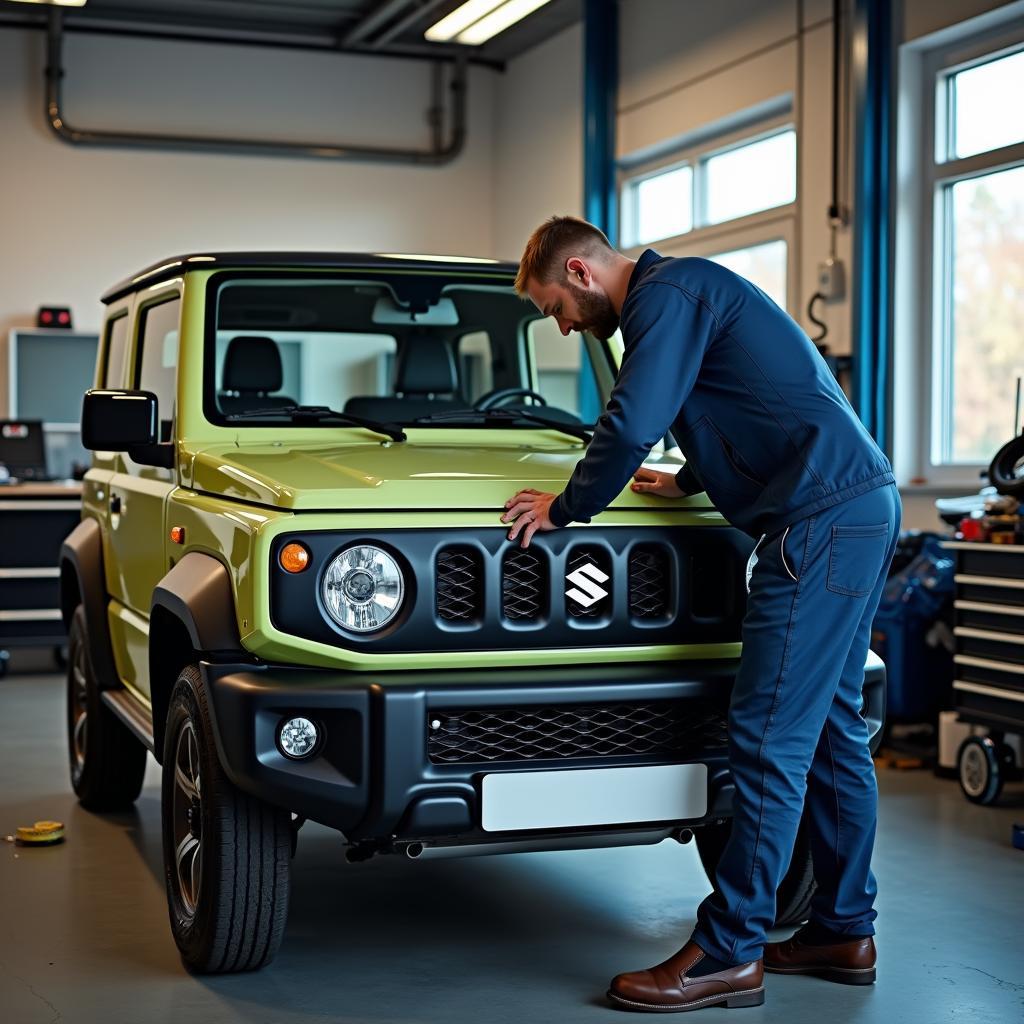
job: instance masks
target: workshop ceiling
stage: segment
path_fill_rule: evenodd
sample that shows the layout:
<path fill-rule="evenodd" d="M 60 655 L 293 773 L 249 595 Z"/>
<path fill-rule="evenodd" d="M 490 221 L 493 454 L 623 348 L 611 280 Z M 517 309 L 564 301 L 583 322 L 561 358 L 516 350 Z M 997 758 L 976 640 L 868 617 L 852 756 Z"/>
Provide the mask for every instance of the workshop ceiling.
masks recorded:
<path fill-rule="evenodd" d="M 424 30 L 462 4 L 463 0 L 88 0 L 83 8 L 62 8 L 66 29 L 212 38 L 240 42 L 303 43 L 347 50 L 388 53 L 406 52 L 422 54 L 451 52 L 452 47 L 429 44 L 423 37 Z M 580 19 L 583 0 L 553 0 L 481 47 L 456 47 L 474 60 L 502 63 L 544 41 Z M 47 9 L 36 5 L 0 0 L 0 25 L 45 21 Z"/>

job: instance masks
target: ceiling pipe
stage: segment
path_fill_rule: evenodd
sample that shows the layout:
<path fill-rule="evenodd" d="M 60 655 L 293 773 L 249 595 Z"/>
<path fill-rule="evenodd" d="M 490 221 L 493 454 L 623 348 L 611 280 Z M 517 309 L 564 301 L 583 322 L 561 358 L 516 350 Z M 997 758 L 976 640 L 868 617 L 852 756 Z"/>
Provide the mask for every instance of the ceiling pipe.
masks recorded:
<path fill-rule="evenodd" d="M 82 18 L 75 11 L 64 12 L 63 31 L 65 35 L 93 35 L 226 45 L 401 59 L 453 63 L 463 60 L 469 65 L 504 72 L 506 65 L 504 60 L 484 57 L 461 46 L 436 43 L 410 44 L 395 44 L 385 48 L 363 44 L 341 47 L 333 36 L 297 35 L 288 38 L 272 35 L 264 30 L 244 30 L 245 34 L 226 28 L 193 28 L 184 26 L 177 28 L 168 23 L 149 21 L 136 23 L 91 16 Z M 7 28 L 46 32 L 46 15 L 40 11 L 41 18 L 35 18 L 30 15 L 16 18 L 0 15 L 0 30 Z"/>
<path fill-rule="evenodd" d="M 403 13 L 410 6 L 411 0 L 389 0 L 375 11 L 367 15 L 352 28 L 348 32 L 343 38 L 343 45 L 349 46 L 361 42 L 371 35 L 380 27 L 386 24 L 393 18 Z"/>
<path fill-rule="evenodd" d="M 396 22 L 374 39 L 371 45 L 375 48 L 383 47 L 399 36 L 420 21 L 428 17 L 436 10 L 446 4 L 449 0 L 421 0 L 417 8 Z"/>
<path fill-rule="evenodd" d="M 62 57 L 63 23 L 60 9 L 54 8 L 49 12 L 47 33 L 46 116 L 50 128 L 62 141 L 79 146 L 108 146 L 152 150 L 187 151 L 265 156 L 280 156 L 432 166 L 441 166 L 454 160 L 465 146 L 467 73 L 465 60 L 455 61 L 449 84 L 450 136 L 445 144 L 438 126 L 444 119 L 443 78 L 439 68 L 433 76 L 433 100 L 428 116 L 431 125 L 432 145 L 429 149 L 375 147 L 297 142 L 270 142 L 252 139 L 220 138 L 174 134 L 78 129 L 68 123 L 63 112 L 62 80 L 64 76 Z"/>

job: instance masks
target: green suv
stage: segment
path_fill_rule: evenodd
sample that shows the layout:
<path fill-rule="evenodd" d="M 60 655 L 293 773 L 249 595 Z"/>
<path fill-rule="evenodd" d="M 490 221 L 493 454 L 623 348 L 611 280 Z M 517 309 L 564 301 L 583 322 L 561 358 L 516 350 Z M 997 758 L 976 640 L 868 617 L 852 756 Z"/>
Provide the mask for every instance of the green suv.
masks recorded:
<path fill-rule="evenodd" d="M 94 388 L 84 397 L 81 431 L 94 459 L 84 481 L 82 520 L 63 545 L 60 568 L 62 612 L 70 634 L 67 715 L 72 786 L 84 806 L 98 811 L 126 806 L 140 794 L 148 749 L 162 766 L 163 846 L 171 931 L 189 969 L 222 972 L 259 968 L 272 960 L 285 927 L 291 859 L 301 824 L 308 818 L 341 831 L 350 861 L 393 852 L 413 859 L 695 840 L 710 874 L 729 832 L 732 789 L 727 763 L 727 704 L 738 660 L 750 539 L 727 524 L 702 495 L 671 501 L 625 491 L 591 524 L 536 535 L 528 549 L 510 541 L 500 519 L 507 498 L 523 488 L 559 492 L 580 458 L 613 386 L 622 342 L 561 333 L 513 292 L 515 265 L 473 259 L 288 253 L 195 254 L 163 261 L 109 290 Z M 813 886 L 807 840 L 802 834 L 778 899 L 779 922 L 802 918 Z M 884 698 L 884 669 L 876 659 L 866 668 L 864 713 L 877 737 Z M 675 469 L 682 459 L 669 436 L 647 464 Z"/>

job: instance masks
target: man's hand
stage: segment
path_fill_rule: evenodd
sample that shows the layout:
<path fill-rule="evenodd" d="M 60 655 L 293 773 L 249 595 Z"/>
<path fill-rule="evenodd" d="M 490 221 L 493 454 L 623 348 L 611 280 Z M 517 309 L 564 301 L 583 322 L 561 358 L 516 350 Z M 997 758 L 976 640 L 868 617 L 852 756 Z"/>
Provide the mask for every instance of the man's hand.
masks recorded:
<path fill-rule="evenodd" d="M 675 473 L 657 471 L 640 467 L 633 476 L 634 481 L 631 485 L 631 489 L 635 492 L 653 494 L 661 497 L 676 498 L 685 496 L 685 492 L 679 488 L 675 480 Z"/>
<path fill-rule="evenodd" d="M 531 489 L 523 489 L 505 503 L 506 512 L 500 517 L 503 523 L 516 519 L 507 537 L 513 541 L 522 532 L 521 547 L 527 548 L 535 532 L 539 530 L 546 531 L 557 529 L 548 516 L 548 510 L 557 496 L 550 493 L 541 492 Z"/>

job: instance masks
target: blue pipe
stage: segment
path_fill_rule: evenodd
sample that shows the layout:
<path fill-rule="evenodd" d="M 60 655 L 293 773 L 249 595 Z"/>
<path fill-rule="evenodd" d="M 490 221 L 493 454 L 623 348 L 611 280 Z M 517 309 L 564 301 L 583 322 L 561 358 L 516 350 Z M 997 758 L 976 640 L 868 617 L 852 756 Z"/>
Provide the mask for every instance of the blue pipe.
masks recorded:
<path fill-rule="evenodd" d="M 894 97 L 893 7 L 889 0 L 855 0 L 853 54 L 856 153 L 854 206 L 853 379 L 853 403 L 864 424 L 883 450 L 892 455 L 891 402 L 893 323 L 893 147 Z"/>
<path fill-rule="evenodd" d="M 615 147 L 616 108 L 618 84 L 618 0 L 584 0 L 583 99 L 584 130 L 583 137 L 583 214 L 585 219 L 601 229 L 613 245 L 617 244 L 618 228 Z M 602 409 L 593 374 L 581 374 L 579 385 L 579 409 L 584 422 L 595 422 Z M 589 366 L 589 358 L 584 351 L 581 365 Z"/>

